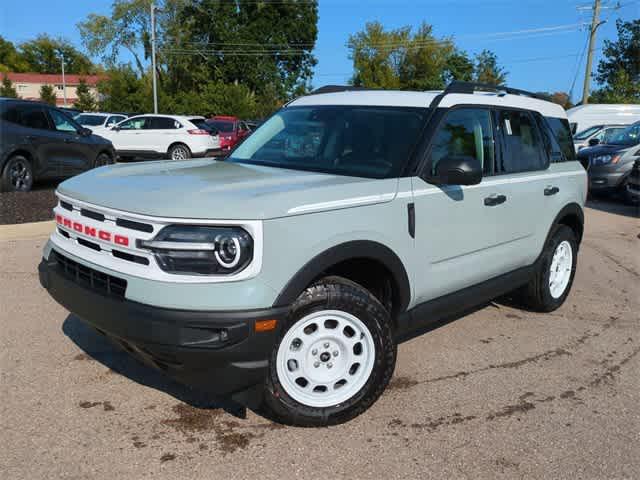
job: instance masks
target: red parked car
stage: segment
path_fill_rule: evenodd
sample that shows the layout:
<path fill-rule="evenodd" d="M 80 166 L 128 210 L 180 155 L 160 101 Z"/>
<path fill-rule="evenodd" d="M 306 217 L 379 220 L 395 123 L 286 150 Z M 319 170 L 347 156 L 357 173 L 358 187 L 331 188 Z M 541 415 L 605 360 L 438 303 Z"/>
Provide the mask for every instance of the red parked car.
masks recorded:
<path fill-rule="evenodd" d="M 246 124 L 246 123 L 233 116 L 215 116 L 207 120 L 207 123 L 219 132 L 220 146 L 223 151 L 228 151 L 247 137 L 252 132 Z"/>

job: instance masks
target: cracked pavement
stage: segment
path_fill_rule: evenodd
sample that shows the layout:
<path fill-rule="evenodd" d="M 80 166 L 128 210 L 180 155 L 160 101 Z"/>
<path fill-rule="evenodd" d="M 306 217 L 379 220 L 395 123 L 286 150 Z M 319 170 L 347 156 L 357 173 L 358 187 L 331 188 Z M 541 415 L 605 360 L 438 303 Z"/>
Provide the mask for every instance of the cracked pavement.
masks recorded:
<path fill-rule="evenodd" d="M 5 478 L 262 478 L 488 478 L 640 478 L 640 225 L 637 209 L 599 200 L 586 208 L 586 229 L 572 293 L 562 308 L 548 315 L 522 311 L 499 300 L 401 345 L 395 375 L 386 393 L 366 414 L 344 425 L 321 429 L 290 428 L 275 424 L 250 411 L 240 419 L 234 406 L 209 399 L 165 379 L 116 349 L 51 300 L 39 285 L 36 270 L 45 238 L 0 242 L 0 390 L 0 470 Z"/>

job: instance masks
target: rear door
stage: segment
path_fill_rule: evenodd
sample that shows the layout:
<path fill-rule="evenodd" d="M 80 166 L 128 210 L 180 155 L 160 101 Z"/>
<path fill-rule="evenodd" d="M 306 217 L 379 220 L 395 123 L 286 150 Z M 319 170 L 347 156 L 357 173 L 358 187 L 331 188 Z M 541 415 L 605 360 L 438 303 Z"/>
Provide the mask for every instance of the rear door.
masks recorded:
<path fill-rule="evenodd" d="M 146 143 L 145 148 L 162 155 L 166 154 L 170 146 L 174 143 L 178 141 L 186 144 L 189 138 L 185 137 L 189 134 L 184 130 L 182 124 L 178 121 L 170 117 L 157 117 L 149 117 L 145 125 L 144 135 L 144 139 Z"/>
<path fill-rule="evenodd" d="M 536 113 L 518 109 L 496 109 L 494 115 L 501 153 L 498 157 L 496 168 L 495 184 L 507 198 L 501 231 L 505 241 L 500 248 L 504 269 L 511 270 L 531 265 L 540 253 L 539 248 L 540 235 L 548 229 L 553 219 L 560 209 L 561 191 L 566 194 L 568 190 L 559 183 L 561 181 L 550 168 L 551 162 L 551 149 L 544 119 Z M 567 154 L 575 154 L 571 147 L 571 137 L 567 130 L 568 139 L 566 143 Z M 554 155 L 561 156 L 562 152 L 557 151 Z"/>
<path fill-rule="evenodd" d="M 58 176 L 60 171 L 58 162 L 48 156 L 48 149 L 52 141 L 50 125 L 42 105 L 23 102 L 10 103 L 3 115 L 3 120 L 11 123 L 12 138 L 16 146 L 23 146 L 34 155 L 34 163 L 33 167 L 35 176 Z"/>

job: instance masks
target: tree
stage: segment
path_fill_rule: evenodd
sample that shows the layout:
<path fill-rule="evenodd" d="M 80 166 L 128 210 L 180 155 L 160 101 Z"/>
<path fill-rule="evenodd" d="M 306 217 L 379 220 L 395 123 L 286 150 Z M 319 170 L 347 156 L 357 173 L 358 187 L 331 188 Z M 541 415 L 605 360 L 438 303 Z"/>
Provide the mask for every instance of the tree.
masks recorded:
<path fill-rule="evenodd" d="M 51 105 L 56 105 L 56 95 L 54 89 L 51 85 L 42 85 L 40 89 L 39 96 L 40 94 L 40 100 Z"/>
<path fill-rule="evenodd" d="M 5 75 L 3 77 L 2 83 L 0 86 L 0 97 L 18 98 L 17 92 L 12 83 L 10 79 Z"/>
<path fill-rule="evenodd" d="M 91 73 L 95 70 L 93 65 L 89 58 L 76 49 L 71 43 L 61 38 L 55 39 L 45 34 L 41 34 L 33 40 L 21 43 L 18 50 L 22 60 L 26 65 L 28 71 L 40 73 L 61 73 L 61 57 L 64 56 L 65 64 L 65 72 L 72 74 L 87 74 Z"/>
<path fill-rule="evenodd" d="M 106 73 L 106 78 L 98 83 L 99 108 L 103 111 L 117 112 L 138 113 L 151 111 L 152 105 L 151 88 L 148 77 L 141 78 L 137 75 L 135 70 L 129 65 L 119 65 L 109 69 Z"/>
<path fill-rule="evenodd" d="M 74 103 L 74 107 L 83 111 L 95 111 L 97 106 L 96 101 L 93 96 L 84 78 L 80 78 L 78 87 L 76 88 L 77 99 Z"/>
<path fill-rule="evenodd" d="M 23 61 L 13 43 L 0 36 L 0 71 L 7 72 L 22 72 L 27 71 L 27 64 Z"/>
<path fill-rule="evenodd" d="M 376 88 L 425 90 L 432 89 L 441 89 L 452 80 L 472 80 L 473 64 L 465 52 L 456 48 L 451 38 L 439 39 L 434 37 L 431 26 L 424 23 L 413 33 L 411 27 L 404 27 L 392 30 L 385 30 L 382 24 L 378 22 L 366 23 L 364 31 L 349 36 L 348 46 L 354 66 L 354 74 L 351 80 L 352 85 Z"/>
<path fill-rule="evenodd" d="M 497 56 L 489 50 L 486 49 L 475 56 L 474 79 L 477 82 L 493 85 L 502 85 L 505 83 L 508 72 L 498 65 Z"/>
<path fill-rule="evenodd" d="M 308 0 L 280 0 L 276 2 L 248 0 L 221 1 L 217 0 L 165 0 L 157 3 L 161 8 L 157 16 L 157 71 L 159 82 L 160 108 L 166 108 L 165 100 L 177 105 L 185 105 L 195 96 L 184 92 L 199 92 L 205 83 L 243 84 L 258 98 L 272 98 L 274 90 L 279 103 L 308 90 L 316 61 L 312 53 L 317 35 L 317 2 Z M 150 44 L 149 40 L 150 24 L 149 0 L 115 0 L 110 16 L 92 14 L 78 26 L 89 53 L 100 57 L 110 69 L 117 69 L 116 61 L 122 49 L 129 51 L 133 57 L 137 76 L 146 82 L 150 75 L 149 68 Z"/>
<path fill-rule="evenodd" d="M 616 23 L 618 37 L 616 41 L 604 40 L 603 59 L 599 63 L 595 77 L 596 81 L 601 87 L 594 91 L 590 100 L 597 103 L 640 103 L 640 19 L 625 22 L 619 19 Z"/>

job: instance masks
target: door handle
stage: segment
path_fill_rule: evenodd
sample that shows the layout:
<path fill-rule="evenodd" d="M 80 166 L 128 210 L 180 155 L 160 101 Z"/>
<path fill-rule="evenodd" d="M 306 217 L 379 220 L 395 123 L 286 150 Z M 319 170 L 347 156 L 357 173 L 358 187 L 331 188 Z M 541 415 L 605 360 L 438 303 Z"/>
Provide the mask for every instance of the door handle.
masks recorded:
<path fill-rule="evenodd" d="M 506 202 L 507 198 L 505 195 L 498 195 L 494 194 L 484 199 L 484 205 L 487 206 L 495 206 Z"/>
<path fill-rule="evenodd" d="M 547 186 L 544 190 L 544 195 L 547 196 L 551 196 L 556 194 L 559 192 L 559 188 L 555 186 Z"/>
<path fill-rule="evenodd" d="M 64 143 L 71 143 L 72 140 L 68 138 L 65 138 L 64 141 Z"/>
<path fill-rule="evenodd" d="M 29 141 L 31 141 L 35 140 L 36 137 L 32 135 L 29 135 L 25 136 L 25 139 Z"/>

